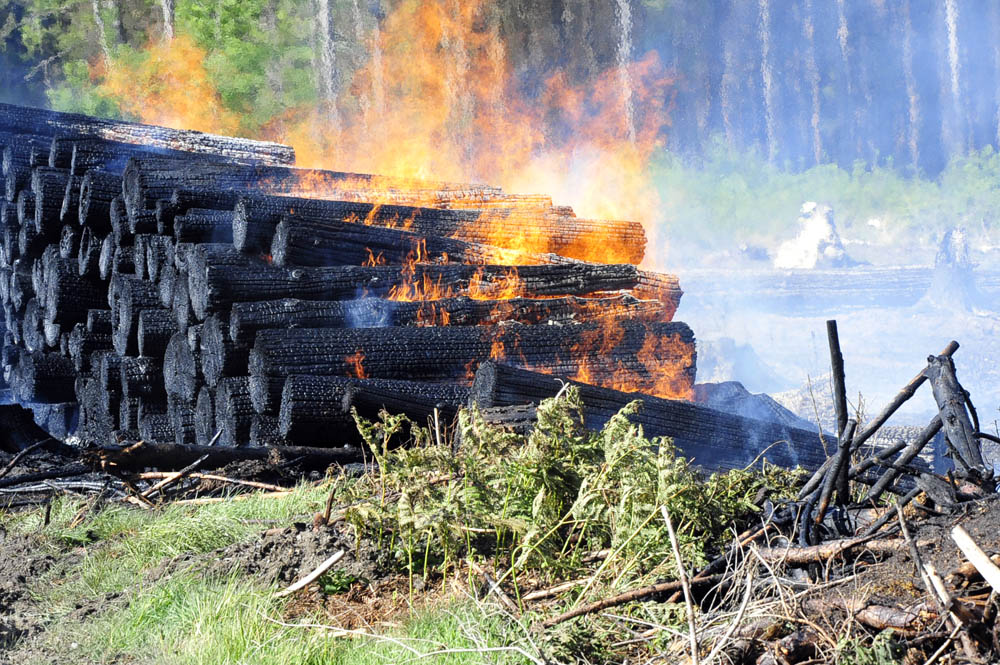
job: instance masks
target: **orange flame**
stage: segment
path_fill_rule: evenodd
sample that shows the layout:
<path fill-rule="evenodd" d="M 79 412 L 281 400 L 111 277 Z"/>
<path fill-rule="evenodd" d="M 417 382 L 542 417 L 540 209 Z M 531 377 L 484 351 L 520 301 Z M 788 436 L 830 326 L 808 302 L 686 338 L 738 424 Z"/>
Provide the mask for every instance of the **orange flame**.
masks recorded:
<path fill-rule="evenodd" d="M 368 378 L 368 376 L 363 364 L 365 357 L 364 353 L 360 349 L 356 352 L 346 357 L 345 360 L 348 366 L 348 377 L 363 379 Z"/>
<path fill-rule="evenodd" d="M 92 67 L 91 76 L 99 81 L 98 92 L 117 100 L 123 111 L 138 118 L 143 122 L 180 129 L 187 129 L 224 134 L 237 134 L 240 128 L 239 116 L 224 107 L 220 96 L 209 78 L 204 66 L 206 51 L 198 46 L 187 36 L 180 35 L 169 41 L 155 41 L 147 47 L 140 58 L 134 61 L 99 62 Z"/>

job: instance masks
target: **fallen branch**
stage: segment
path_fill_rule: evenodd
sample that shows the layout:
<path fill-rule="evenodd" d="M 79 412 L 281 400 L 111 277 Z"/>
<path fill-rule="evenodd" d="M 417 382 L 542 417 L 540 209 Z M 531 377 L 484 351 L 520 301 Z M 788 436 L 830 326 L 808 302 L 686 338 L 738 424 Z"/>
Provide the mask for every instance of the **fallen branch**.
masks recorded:
<path fill-rule="evenodd" d="M 215 474 L 194 472 L 187 474 L 187 477 L 195 479 L 221 482 L 277 492 L 286 491 L 288 488 L 272 484 L 229 477 Z M 168 472 L 155 471 L 141 473 L 138 477 L 145 480 L 151 480 L 167 478 L 174 475 L 177 472 Z"/>
<path fill-rule="evenodd" d="M 273 597 L 280 598 L 290 595 L 307 586 L 319 578 L 342 558 L 345 554 L 346 550 L 340 550 L 334 554 L 323 562 L 307 575 L 282 591 L 275 593 Z"/>
<path fill-rule="evenodd" d="M 204 505 L 229 501 L 240 500 L 244 500 L 252 498 L 277 498 L 289 496 L 294 493 L 291 489 L 285 491 L 265 493 L 261 492 L 246 493 L 223 497 L 209 497 L 179 500 L 172 503 L 174 505 Z"/>
<path fill-rule="evenodd" d="M 962 526 L 956 525 L 951 531 L 951 537 L 969 561 L 996 592 L 1000 593 L 1000 569 L 975 542 Z"/>
<path fill-rule="evenodd" d="M 511 613 L 516 616 L 520 614 L 520 609 L 500 587 L 492 577 L 480 566 L 474 561 L 470 559 L 468 562 L 470 569 L 484 579 L 492 592 Z"/>
<path fill-rule="evenodd" d="M 166 487 L 176 482 L 191 472 L 207 459 L 208 454 L 202 456 L 182 469 L 176 472 L 171 474 L 162 480 L 141 493 L 142 498 L 149 499 Z"/>
<path fill-rule="evenodd" d="M 44 439 L 29 446 L 16 454 L 0 472 L 0 478 L 5 476 L 26 456 L 53 440 L 54 439 Z"/>
<path fill-rule="evenodd" d="M 33 483 L 45 480 L 73 477 L 87 474 L 93 472 L 90 467 L 80 464 L 57 468 L 39 472 L 24 474 L 4 479 L 0 479 L 0 488 L 5 488 L 27 483 Z"/>
<path fill-rule="evenodd" d="M 182 468 L 204 455 L 208 456 L 205 461 L 206 466 L 218 468 L 234 462 L 250 460 L 268 461 L 294 458 L 307 467 L 324 468 L 333 464 L 344 464 L 363 461 L 363 451 L 359 448 L 323 448 L 292 446 L 240 448 L 142 442 L 128 447 L 111 446 L 95 448 L 87 451 L 102 468 L 109 466 L 127 470 L 140 470 L 150 467 L 157 467 L 162 470 Z"/>
<path fill-rule="evenodd" d="M 639 588 L 584 605 L 547 620 L 538 625 L 543 628 L 549 628 L 571 619 L 630 602 L 641 600 L 654 595 L 681 590 L 683 585 L 677 580 Z M 691 584 L 697 586 L 709 585 L 721 583 L 729 585 L 731 581 L 726 574 L 717 574 L 697 580 L 691 580 Z"/>
<path fill-rule="evenodd" d="M 694 665 L 698 665 L 699 660 L 698 651 L 697 630 L 689 583 L 675 532 L 668 512 L 665 506 L 661 505 L 660 510 L 667 528 L 672 550 L 678 570 L 679 579 L 684 594 L 691 647 L 691 657 Z"/>

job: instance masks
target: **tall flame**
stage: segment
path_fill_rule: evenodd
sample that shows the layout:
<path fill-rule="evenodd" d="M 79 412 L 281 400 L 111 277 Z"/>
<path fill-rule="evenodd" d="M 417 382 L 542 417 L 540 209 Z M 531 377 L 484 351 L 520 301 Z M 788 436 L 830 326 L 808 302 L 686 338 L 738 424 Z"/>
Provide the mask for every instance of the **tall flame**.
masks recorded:
<path fill-rule="evenodd" d="M 523 83 L 509 62 L 497 19 L 486 0 L 402 2 L 381 23 L 369 41 L 370 57 L 333 102 L 291 110 L 267 124 L 259 137 L 280 140 L 295 146 L 299 165 L 382 174 L 398 180 L 416 178 L 466 182 L 493 182 L 508 191 L 537 192 L 574 207 L 580 216 L 641 221 L 655 246 L 655 214 L 662 207 L 648 173 L 649 160 L 659 146 L 668 120 L 670 78 L 654 52 L 634 63 L 618 63 L 587 84 L 574 84 L 564 72 L 533 72 L 542 82 L 534 95 L 522 94 Z M 103 94 L 116 98 L 124 110 L 150 123 L 230 134 L 240 131 L 240 117 L 227 110 L 204 67 L 207 52 L 180 34 L 171 40 L 151 43 L 143 57 L 95 64 L 91 72 Z M 390 183 L 366 183 L 360 189 L 367 200 L 377 199 L 370 190 L 379 190 L 387 202 L 435 205 L 441 202 L 433 191 L 415 195 Z M 451 207 L 509 206 L 513 197 L 493 202 L 474 193 L 453 193 L 445 203 Z M 330 103 L 336 104 L 338 123 L 330 123 Z M 623 73 L 629 82 L 627 94 L 622 88 Z M 531 206 L 527 198 L 517 202 L 517 207 Z M 527 246 L 541 247 L 537 239 Z"/>

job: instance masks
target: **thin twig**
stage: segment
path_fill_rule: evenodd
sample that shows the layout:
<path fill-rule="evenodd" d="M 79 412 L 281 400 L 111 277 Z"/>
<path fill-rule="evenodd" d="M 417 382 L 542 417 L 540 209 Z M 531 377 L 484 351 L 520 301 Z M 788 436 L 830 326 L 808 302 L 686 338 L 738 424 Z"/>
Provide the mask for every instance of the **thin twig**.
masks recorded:
<path fill-rule="evenodd" d="M 18 452 L 2 470 L 0 470 L 0 478 L 5 476 L 26 456 L 53 440 L 51 437 L 37 442 Z"/>
<path fill-rule="evenodd" d="M 694 665 L 698 665 L 699 660 L 698 653 L 697 631 L 693 605 L 690 588 L 676 535 L 666 506 L 661 505 L 660 510 L 667 527 L 673 553 L 678 569 L 678 575 L 684 593 L 690 637 L 692 661 Z"/>
<path fill-rule="evenodd" d="M 493 592 L 507 609 L 516 616 L 520 614 L 520 609 L 500 587 L 486 571 L 474 561 L 470 559 L 468 563 L 471 569 L 477 574 L 484 578 L 491 591 Z"/>
<path fill-rule="evenodd" d="M 712 650 L 703 662 L 707 665 L 713 661 L 721 652 L 725 647 L 741 622 L 752 595 L 753 587 L 753 568 L 750 569 L 747 579 L 746 590 L 743 599 L 736 615 L 721 639 L 717 641 Z"/>
<path fill-rule="evenodd" d="M 924 665 L 933 665 L 953 642 L 961 629 L 960 625 L 954 628 L 939 648 L 926 660 Z"/>
<path fill-rule="evenodd" d="M 341 559 L 347 551 L 342 549 L 337 552 L 324 561 L 307 575 L 283 590 L 274 594 L 275 599 L 287 596 L 309 585 L 320 577 Z"/>
<path fill-rule="evenodd" d="M 271 491 L 284 491 L 289 488 L 262 482 L 235 478 L 214 474 L 193 472 L 186 475 L 190 478 L 215 481 L 244 486 Z M 138 478 L 149 480 L 167 478 L 173 476 L 177 472 L 165 472 L 155 471 L 141 473 Z"/>
<path fill-rule="evenodd" d="M 163 489 L 179 480 L 190 473 L 210 456 L 206 453 L 187 466 L 176 472 L 170 475 L 141 493 L 140 496 L 145 499 L 149 499 Z"/>

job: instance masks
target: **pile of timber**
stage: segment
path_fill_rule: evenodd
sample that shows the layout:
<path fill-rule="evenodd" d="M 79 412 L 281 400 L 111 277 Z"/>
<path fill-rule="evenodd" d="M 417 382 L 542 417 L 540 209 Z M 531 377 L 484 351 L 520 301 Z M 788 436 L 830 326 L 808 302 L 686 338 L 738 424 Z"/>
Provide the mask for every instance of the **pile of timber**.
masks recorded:
<path fill-rule="evenodd" d="M 358 444 L 351 413 L 374 418 L 384 408 L 419 420 L 449 418 L 469 400 L 477 368 L 494 360 L 537 376 L 582 377 L 595 386 L 629 385 L 648 394 L 669 385 L 670 397 L 690 394 L 695 378 L 694 335 L 687 325 L 672 320 L 682 293 L 675 277 L 638 269 L 647 241 L 641 225 L 626 221 L 582 219 L 545 197 L 512 195 L 487 185 L 394 179 L 373 175 L 295 168 L 292 149 L 274 144 L 0 105 L 0 144 L 3 148 L 4 197 L 0 201 L 0 298 L 5 316 L 3 371 L 19 404 L 47 405 L 45 418 L 60 435 L 73 433 L 85 442 L 105 445 L 136 440 L 199 446 L 329 446 Z M 658 428 L 704 457 L 715 439 L 728 449 L 719 466 L 750 460 L 788 432 L 650 396 L 650 403 L 669 410 Z M 818 465 L 819 436 L 798 434 L 801 464 Z M 595 387 L 594 418 L 623 401 Z"/>

